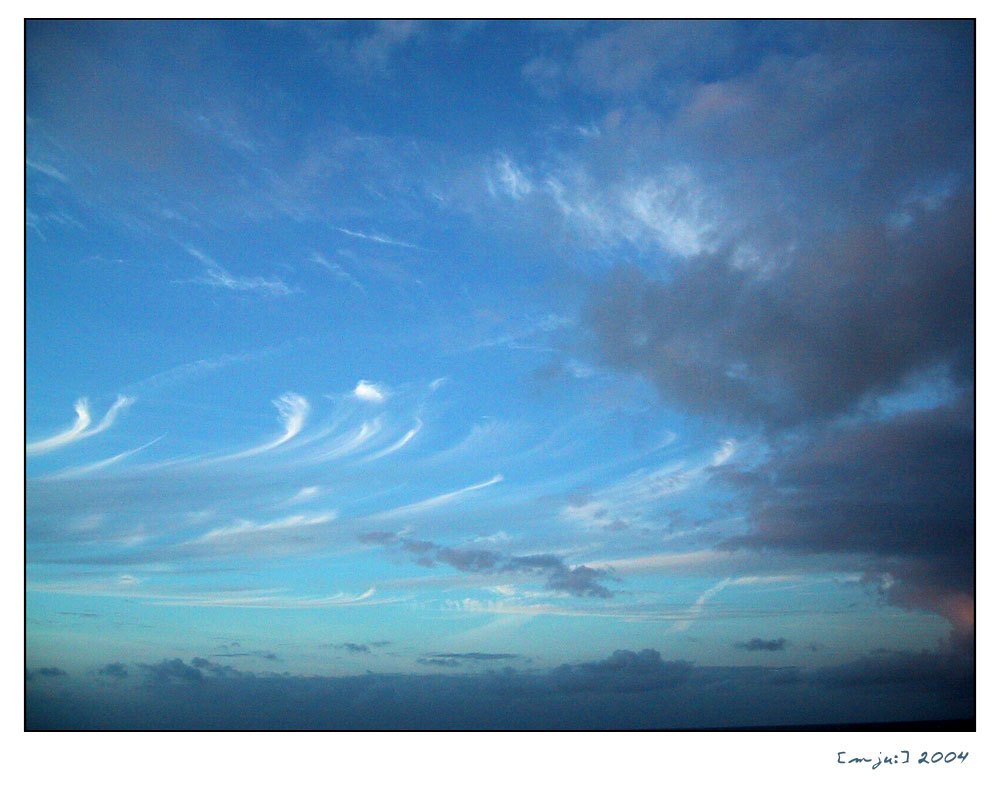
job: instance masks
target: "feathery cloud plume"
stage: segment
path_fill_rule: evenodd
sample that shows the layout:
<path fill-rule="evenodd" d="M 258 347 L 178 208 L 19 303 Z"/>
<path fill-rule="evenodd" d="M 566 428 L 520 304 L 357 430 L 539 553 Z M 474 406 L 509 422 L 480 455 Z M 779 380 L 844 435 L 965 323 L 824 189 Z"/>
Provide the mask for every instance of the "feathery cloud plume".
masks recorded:
<path fill-rule="evenodd" d="M 97 425 L 91 429 L 87 428 L 91 422 L 88 402 L 86 398 L 81 398 L 75 403 L 74 408 L 77 414 L 77 419 L 69 429 L 50 438 L 28 444 L 25 451 L 29 456 L 47 452 L 84 438 L 90 437 L 106 430 L 113 425 L 120 411 L 134 403 L 135 397 L 118 396 L 116 401 Z"/>

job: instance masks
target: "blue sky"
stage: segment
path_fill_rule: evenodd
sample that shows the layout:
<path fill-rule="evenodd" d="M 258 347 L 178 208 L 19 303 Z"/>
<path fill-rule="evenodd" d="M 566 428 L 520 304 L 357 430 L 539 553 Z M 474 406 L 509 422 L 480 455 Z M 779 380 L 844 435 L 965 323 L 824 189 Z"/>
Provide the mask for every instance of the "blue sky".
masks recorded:
<path fill-rule="evenodd" d="M 815 723 L 842 711 L 827 692 L 873 664 L 890 692 L 947 679 L 967 687 L 973 630 L 973 29 L 970 23 L 30 22 L 26 29 L 27 670 L 40 725 L 87 726 L 56 699 L 68 684 L 89 698 L 220 681 L 239 694 L 250 675 L 334 681 L 369 673 L 412 682 L 414 696 L 455 700 L 442 680 L 508 680 L 578 696 L 592 675 L 652 675 L 656 693 L 718 680 L 717 668 L 752 693 L 761 675 L 797 677 L 769 723 Z M 899 716 L 972 716 L 970 695 L 958 689 Z M 613 706 L 638 688 L 615 681 L 605 714 L 586 717 L 592 727 L 645 726 Z M 753 716 L 709 699 L 688 725 L 750 724 Z M 850 707 L 851 721 L 885 721 L 885 697 Z M 571 712 L 557 702 L 539 717 L 561 727 Z M 446 716 L 458 726 L 496 726 L 493 719 Z M 159 726 L 130 716 L 114 725 Z"/>

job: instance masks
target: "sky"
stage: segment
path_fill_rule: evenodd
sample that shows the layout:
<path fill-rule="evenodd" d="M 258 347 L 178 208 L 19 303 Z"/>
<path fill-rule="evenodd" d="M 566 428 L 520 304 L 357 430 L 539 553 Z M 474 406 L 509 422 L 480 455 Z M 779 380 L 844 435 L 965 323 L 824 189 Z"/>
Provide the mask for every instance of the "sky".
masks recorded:
<path fill-rule="evenodd" d="M 381 22 L 27 22 L 25 43 L 26 433 L 26 726 L 65 729 L 529 729 L 702 728 L 965 719 L 974 716 L 975 359 L 974 326 L 974 25 L 970 22 Z"/>

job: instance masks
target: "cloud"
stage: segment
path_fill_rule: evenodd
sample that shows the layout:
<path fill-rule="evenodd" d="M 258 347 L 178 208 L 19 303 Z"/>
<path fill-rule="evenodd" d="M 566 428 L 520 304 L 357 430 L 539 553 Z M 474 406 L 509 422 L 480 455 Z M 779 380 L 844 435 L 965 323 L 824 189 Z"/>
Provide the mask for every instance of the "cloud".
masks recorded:
<path fill-rule="evenodd" d="M 521 556 L 509 556 L 497 551 L 475 548 L 442 546 L 433 542 L 408 538 L 384 531 L 374 531 L 358 536 L 360 542 L 397 548 L 410 553 L 417 564 L 429 567 L 441 562 L 465 573 L 495 575 L 511 573 L 543 577 L 546 588 L 579 597 L 608 598 L 615 595 L 600 582 L 612 576 L 609 571 L 581 565 L 570 568 L 558 555 L 540 554 Z"/>
<path fill-rule="evenodd" d="M 310 515 L 295 515 L 259 524 L 246 520 L 240 520 L 237 524 L 213 529 L 189 543 L 194 544 L 217 544 L 228 543 L 233 548 L 246 548 L 276 543 L 286 535 L 285 531 L 295 530 L 327 523 L 337 518 L 336 512 L 323 512 Z M 302 537 L 298 534 L 294 534 L 293 541 Z"/>
<path fill-rule="evenodd" d="M 288 442 L 302 431 L 310 409 L 309 401 L 304 397 L 294 392 L 288 392 L 273 400 L 272 404 L 277 408 L 280 421 L 284 428 L 284 432 L 274 440 L 244 451 L 224 456 L 210 461 L 226 461 L 251 457 L 267 452 Z"/>
<path fill-rule="evenodd" d="M 47 477 L 49 478 L 66 478 L 75 477 L 102 470 L 144 450 L 160 441 L 163 437 L 162 435 L 138 447 L 122 452 L 109 458 L 84 465 L 72 467 Z"/>
<path fill-rule="evenodd" d="M 62 669 L 54 667 L 44 667 L 34 670 L 25 669 L 25 681 L 31 681 L 37 676 L 48 678 L 64 677 L 68 674 Z"/>
<path fill-rule="evenodd" d="M 120 662 L 112 662 L 98 669 L 98 674 L 105 677 L 109 677 L 118 680 L 122 680 L 128 677 L 129 673 L 126 665 Z"/>
<path fill-rule="evenodd" d="M 486 481 L 475 484 L 456 490 L 382 512 L 371 515 L 370 519 L 379 519 L 392 518 L 414 514 L 442 506 L 468 493 L 500 483 L 504 478 L 502 474 L 497 474 Z"/>
<path fill-rule="evenodd" d="M 209 359 L 201 359 L 179 365 L 165 371 L 158 373 L 127 386 L 127 390 L 154 391 L 179 384 L 188 380 L 206 375 L 216 370 L 235 364 L 239 364 L 261 360 L 275 352 L 275 348 L 266 348 L 260 351 L 232 354 L 225 354 Z"/>
<path fill-rule="evenodd" d="M 69 429 L 50 438 L 26 445 L 26 451 L 29 455 L 41 453 L 57 448 L 81 438 L 91 421 L 87 400 L 81 398 L 73 405 L 77 415 L 77 419 Z"/>
<path fill-rule="evenodd" d="M 528 176 L 506 156 L 499 156 L 490 175 L 489 186 L 492 192 L 494 188 L 494 177 L 499 185 L 508 196 L 515 200 L 519 200 L 534 192 L 534 185 Z"/>
<path fill-rule="evenodd" d="M 298 291 L 291 287 L 279 278 L 266 279 L 260 276 L 234 276 L 220 267 L 205 270 L 205 277 L 188 280 L 189 282 L 204 284 L 209 286 L 242 292 L 258 292 L 271 296 L 285 296 L 293 294 Z"/>
<path fill-rule="evenodd" d="M 759 638 L 752 638 L 750 641 L 733 643 L 735 648 L 751 651 L 769 651 L 771 652 L 784 650 L 787 643 L 784 638 L 766 640 Z"/>
<path fill-rule="evenodd" d="M 186 251 L 205 265 L 204 277 L 179 281 L 176 283 L 193 283 L 242 292 L 259 292 L 268 296 L 285 296 L 297 293 L 297 289 L 291 287 L 279 278 L 266 279 L 260 276 L 234 276 L 208 255 L 196 248 L 189 246 L 184 246 Z"/>
<path fill-rule="evenodd" d="M 619 268 L 595 295 L 587 314 L 602 357 L 610 365 L 647 375 L 669 402 L 703 415 L 781 426 L 847 413 L 869 398 L 902 386 L 908 376 L 935 366 L 946 365 L 959 385 L 971 382 L 974 293 L 971 200 L 960 199 L 933 215 L 904 239 L 892 239 L 884 228 L 871 225 L 824 240 L 795 263 L 765 279 L 732 266 L 725 255 L 707 255 L 678 270 L 668 282 L 653 280 L 635 268 Z"/>
<path fill-rule="evenodd" d="M 359 643 L 347 642 L 329 645 L 323 645 L 320 647 L 333 647 L 345 650 L 351 653 L 357 654 L 366 653 L 371 653 L 373 648 L 377 649 L 386 647 L 392 643 L 388 640 L 378 640 L 365 643 Z"/>
<path fill-rule="evenodd" d="M 696 729 L 777 725 L 857 725 L 865 723 L 972 719 L 975 699 L 971 662 L 948 652 L 883 654 L 814 670 L 749 667 L 701 667 L 686 661 L 664 660 L 658 650 L 618 650 L 605 659 L 564 664 L 549 670 L 516 670 L 505 659 L 479 658 L 514 654 L 432 654 L 426 658 L 454 659 L 485 668 L 466 672 L 449 663 L 450 674 L 368 674 L 340 677 L 246 672 L 202 658 L 138 665 L 142 682 L 137 686 L 128 680 L 103 681 L 96 686 L 66 687 L 58 695 L 30 682 L 26 687 L 26 729 L 645 729 Z M 489 669 L 489 663 L 504 664 L 502 670 Z"/>
<path fill-rule="evenodd" d="M 910 412 L 877 422 L 831 427 L 753 469 L 720 469 L 717 477 L 730 483 L 744 498 L 751 527 L 749 534 L 728 540 L 727 545 L 817 554 L 859 554 L 871 556 L 875 563 L 868 576 L 893 603 L 932 610 L 949 618 L 959 631 L 971 632 L 974 577 L 975 492 L 974 488 L 975 442 L 971 402 L 965 400 L 936 408 Z"/>
<path fill-rule="evenodd" d="M 645 691 L 677 685 L 688 679 L 692 672 L 692 663 L 683 661 L 664 662 L 658 650 L 646 649 L 640 652 L 617 650 L 609 657 L 601 661 L 562 666 L 554 670 L 552 675 L 555 683 L 561 690 L 570 692 L 603 691 L 622 693 Z"/>
<path fill-rule="evenodd" d="M 522 67 L 522 77 L 544 96 L 552 96 L 567 90 L 634 98 L 636 94 L 648 89 L 661 92 L 673 89 L 679 79 L 683 81 L 717 69 L 725 69 L 739 49 L 740 41 L 749 38 L 746 30 L 738 30 L 733 22 L 684 20 L 680 21 L 633 21 L 602 25 L 593 29 L 598 34 L 579 36 L 577 44 L 566 53 L 533 58 Z"/>
<path fill-rule="evenodd" d="M 482 663 L 493 663 L 499 661 L 509 661 L 524 658 L 518 654 L 500 653 L 468 652 L 470 653 L 440 653 L 428 654 L 415 660 L 422 665 L 456 668 L 467 667 L 471 664 Z"/>
<path fill-rule="evenodd" d="M 313 498 L 322 491 L 322 488 L 318 486 L 308 486 L 302 488 L 294 495 L 286 501 L 285 505 L 294 505 L 304 502 Z"/>
<path fill-rule="evenodd" d="M 335 438 L 331 443 L 310 455 L 307 460 L 314 462 L 321 462 L 347 455 L 355 451 L 367 443 L 382 431 L 383 425 L 383 417 L 378 417 L 369 421 L 365 421 L 355 432 Z"/>
<path fill-rule="evenodd" d="M 195 666 L 188 665 L 178 658 L 166 659 L 160 662 L 153 664 L 142 663 L 138 665 L 148 681 L 155 683 L 164 683 L 176 681 L 183 682 L 200 682 L 204 679 L 201 671 Z"/>
<path fill-rule="evenodd" d="M 428 30 L 425 22 L 416 20 L 379 20 L 368 22 L 351 22 L 348 27 L 307 25 L 299 28 L 315 44 L 317 56 L 330 67 L 339 72 L 357 78 L 387 78 L 393 73 L 393 62 L 398 53 L 424 38 Z"/>
<path fill-rule="evenodd" d="M 386 398 L 386 394 L 377 384 L 364 380 L 360 380 L 354 389 L 353 394 L 358 400 L 371 403 L 380 403 L 384 402 Z"/>
<path fill-rule="evenodd" d="M 683 631 L 688 629 L 694 621 L 702 615 L 705 607 L 712 598 L 731 584 L 732 584 L 732 578 L 726 578 L 711 587 L 700 595 L 687 611 L 686 616 L 674 624 L 671 631 Z"/>
<path fill-rule="evenodd" d="M 363 461 L 373 461 L 379 459 L 396 452 L 401 449 L 411 441 L 422 428 L 423 422 L 418 418 L 413 428 L 409 430 L 397 441 L 393 444 L 382 450 L 365 457 Z"/>
<path fill-rule="evenodd" d="M 262 659 L 268 661 L 275 661 L 279 660 L 277 655 L 273 651 L 259 650 L 254 651 L 240 652 L 228 652 L 212 654 L 211 658 L 253 658 Z"/>
<path fill-rule="evenodd" d="M 60 181 L 65 183 L 69 181 L 68 177 L 53 166 L 48 164 L 27 159 L 26 162 L 27 167 Z"/>
<path fill-rule="evenodd" d="M 313 253 L 310 258 L 315 263 L 326 269 L 338 278 L 347 282 L 354 287 L 367 296 L 367 290 L 360 282 L 340 265 L 329 260 L 319 253 Z"/>
<path fill-rule="evenodd" d="M 420 249 L 420 247 L 414 244 L 393 239 L 380 234 L 368 234 L 351 230 L 344 228 L 338 228 L 338 231 L 351 237 L 369 241 L 374 243 L 412 249 Z"/>
<path fill-rule="evenodd" d="M 73 405 L 77 415 L 77 419 L 69 429 L 50 438 L 27 444 L 26 452 L 29 456 L 47 452 L 85 438 L 101 433 L 113 425 L 119 413 L 135 402 L 135 398 L 119 395 L 100 422 L 92 428 L 86 428 L 92 423 L 87 399 L 80 399 Z"/>

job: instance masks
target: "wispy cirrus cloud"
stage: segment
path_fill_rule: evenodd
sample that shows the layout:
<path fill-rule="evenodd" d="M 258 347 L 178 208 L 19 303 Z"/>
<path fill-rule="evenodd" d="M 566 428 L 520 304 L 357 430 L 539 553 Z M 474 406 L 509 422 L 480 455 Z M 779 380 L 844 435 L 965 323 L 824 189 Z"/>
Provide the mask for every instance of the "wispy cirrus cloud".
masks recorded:
<path fill-rule="evenodd" d="M 379 244 L 419 250 L 421 248 L 415 244 L 407 242 L 396 240 L 381 234 L 373 233 L 365 233 L 340 227 L 342 228 L 337 228 L 339 232 L 351 237 Z"/>
<path fill-rule="evenodd" d="M 284 432 L 275 439 L 241 452 L 224 456 L 210 461 L 225 461 L 252 457 L 274 449 L 288 442 L 302 431 L 310 409 L 309 402 L 305 397 L 293 392 L 289 392 L 271 401 L 279 411 L 279 419 L 284 427 Z"/>
<path fill-rule="evenodd" d="M 88 400 L 84 398 L 78 399 L 74 406 L 77 416 L 73 425 L 66 430 L 52 437 L 27 444 L 25 452 L 29 455 L 35 455 L 48 452 L 85 438 L 101 433 L 113 425 L 120 412 L 128 407 L 136 401 L 134 397 L 120 396 L 97 425 L 88 429 L 91 422 Z"/>
<path fill-rule="evenodd" d="M 69 178 L 55 167 L 47 163 L 35 161 L 27 158 L 26 163 L 28 168 L 39 172 L 62 182 L 69 182 Z"/>
<path fill-rule="evenodd" d="M 504 480 L 504 476 L 498 473 L 486 481 L 472 485 L 456 490 L 382 512 L 370 516 L 369 519 L 387 519 L 410 515 L 439 507 L 448 503 L 471 492 L 492 486 Z"/>
<path fill-rule="evenodd" d="M 310 257 L 311 261 L 333 274 L 337 278 L 346 282 L 366 296 L 367 296 L 367 289 L 350 273 L 342 266 L 337 263 L 330 260 L 321 254 L 314 252 Z"/>
<path fill-rule="evenodd" d="M 289 295 L 299 291 L 295 288 L 291 287 L 279 278 L 266 279 L 260 276 L 247 277 L 243 276 L 234 276 L 222 268 L 206 270 L 204 278 L 189 280 L 193 283 L 198 283 L 240 292 L 259 292 L 270 296 Z"/>
<path fill-rule="evenodd" d="M 296 515 L 260 524 L 247 520 L 241 520 L 234 525 L 215 528 L 189 543 L 198 544 L 210 544 L 222 542 L 234 542 L 277 531 L 308 527 L 325 523 L 331 521 L 336 518 L 336 512 L 326 512 L 310 516 L 302 515 Z"/>
<path fill-rule="evenodd" d="M 76 477 L 99 471 L 116 464 L 125 459 L 140 452 L 162 440 L 163 435 L 152 440 L 141 446 L 118 454 L 106 459 L 87 464 L 69 468 L 51 476 L 47 478 L 67 478 Z"/>
<path fill-rule="evenodd" d="M 417 434 L 422 429 L 423 423 L 418 417 L 413 428 L 407 431 L 401 438 L 391 445 L 366 457 L 361 461 L 373 461 L 384 457 L 400 450 L 408 444 Z"/>
<path fill-rule="evenodd" d="M 184 246 L 186 251 L 205 265 L 204 276 L 191 279 L 177 280 L 176 283 L 189 283 L 198 284 L 240 292 L 255 292 L 270 296 L 286 296 L 301 291 L 289 285 L 278 277 L 266 278 L 259 276 L 236 276 L 229 272 L 211 257 L 197 248 L 190 246 Z"/>

